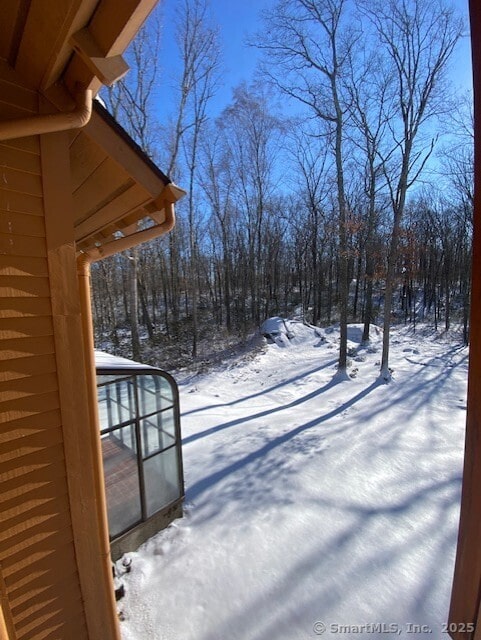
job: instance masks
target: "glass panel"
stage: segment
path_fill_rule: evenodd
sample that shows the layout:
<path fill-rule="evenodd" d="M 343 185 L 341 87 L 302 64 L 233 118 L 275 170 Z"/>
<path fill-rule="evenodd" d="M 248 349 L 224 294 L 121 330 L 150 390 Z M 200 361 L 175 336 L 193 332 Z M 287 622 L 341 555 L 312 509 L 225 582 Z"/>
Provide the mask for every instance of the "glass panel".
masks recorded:
<path fill-rule="evenodd" d="M 121 423 L 130 421 L 134 419 L 136 412 L 135 397 L 132 377 L 126 378 L 116 378 L 113 381 L 98 388 L 99 414 L 101 431 Z M 100 379 L 105 378 L 105 376 L 101 376 Z"/>
<path fill-rule="evenodd" d="M 100 429 L 101 431 L 111 426 L 109 419 L 108 402 L 108 398 L 107 391 L 105 387 L 98 387 L 98 405 L 99 413 Z"/>
<path fill-rule="evenodd" d="M 140 420 L 142 445 L 142 456 L 146 457 L 171 446 L 175 443 L 175 433 L 173 427 L 173 408 L 145 419 Z"/>
<path fill-rule="evenodd" d="M 141 520 L 141 510 L 139 481 L 135 443 L 135 438 L 132 438 L 133 426 L 129 426 L 103 436 L 101 440 L 105 479 L 106 496 L 110 536 L 114 537 Z M 122 442 L 121 437 L 129 441 L 129 446 L 125 446 Z"/>
<path fill-rule="evenodd" d="M 180 496 L 180 490 L 177 452 L 176 447 L 174 447 L 143 462 L 144 468 L 145 495 L 146 499 L 147 515 L 150 516 Z"/>
<path fill-rule="evenodd" d="M 136 455 L 137 447 L 135 433 L 135 425 L 131 424 L 121 428 L 117 429 L 110 434 L 115 441 L 120 446 L 124 448 L 129 449 Z"/>
<path fill-rule="evenodd" d="M 175 440 L 176 436 L 175 425 L 174 412 L 174 408 L 162 412 L 161 416 L 162 424 L 162 430 L 167 434 L 173 439 Z"/>
<path fill-rule="evenodd" d="M 157 375 L 139 375 L 137 379 L 140 408 L 140 415 L 148 415 L 156 412 L 164 408 L 172 405 L 173 401 L 173 393 L 170 383 L 162 377 Z"/>
<path fill-rule="evenodd" d="M 172 386 L 170 382 L 164 377 L 158 376 L 158 378 L 160 381 L 162 399 L 164 400 L 164 406 L 168 405 L 173 403 L 173 398 L 174 398 Z"/>

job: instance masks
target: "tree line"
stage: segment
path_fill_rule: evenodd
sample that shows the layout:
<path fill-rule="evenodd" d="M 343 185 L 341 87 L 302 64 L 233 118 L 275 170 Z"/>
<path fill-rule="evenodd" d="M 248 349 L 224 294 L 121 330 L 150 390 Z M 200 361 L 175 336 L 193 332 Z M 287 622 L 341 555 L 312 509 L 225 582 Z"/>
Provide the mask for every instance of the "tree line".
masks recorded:
<path fill-rule="evenodd" d="M 213 26 L 205 0 L 182 0 L 175 25 L 180 66 L 170 120 L 160 122 L 156 102 L 162 81 L 160 65 L 161 19 L 158 14 L 135 41 L 130 53 L 131 73 L 102 97 L 117 119 L 188 194 L 177 206 L 178 222 L 173 234 L 97 264 L 93 270 L 93 299 L 96 333 L 118 345 L 124 328 L 131 330 L 131 354 L 138 359 L 145 357 L 145 345 L 189 344 L 190 356 L 198 357 L 200 340 L 223 332 L 245 338 L 270 315 L 295 315 L 312 324 L 340 323 L 339 375 L 345 375 L 347 363 L 347 322 L 364 322 L 363 342 L 368 342 L 371 323 L 383 325 L 384 337 L 381 377 L 389 379 L 389 329 L 393 319 L 415 324 L 427 320 L 448 331 L 453 321 L 462 322 L 466 344 L 468 336 L 473 189 L 473 140 L 471 95 L 459 96 L 448 81 L 449 62 L 464 27 L 451 6 L 437 0 L 279 0 L 264 15 L 265 32 L 251 38 L 251 45 L 262 52 L 261 71 L 256 81 L 235 87 L 230 104 L 213 118 L 211 104 L 223 75 L 219 31 Z"/>

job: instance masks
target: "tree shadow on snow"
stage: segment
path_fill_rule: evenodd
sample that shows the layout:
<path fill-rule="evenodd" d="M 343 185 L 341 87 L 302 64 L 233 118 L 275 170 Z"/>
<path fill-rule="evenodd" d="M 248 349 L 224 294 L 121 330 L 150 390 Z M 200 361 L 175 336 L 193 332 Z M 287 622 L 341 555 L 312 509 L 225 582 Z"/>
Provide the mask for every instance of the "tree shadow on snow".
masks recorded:
<path fill-rule="evenodd" d="M 376 380 L 367 387 L 334 409 L 270 440 L 259 449 L 231 463 L 225 467 L 203 478 L 187 488 L 186 495 L 187 499 L 195 501 L 199 496 L 226 477 L 253 463 L 259 459 L 265 459 L 267 455 L 275 449 L 287 443 L 298 435 L 339 415 L 367 396 L 381 384 Z M 277 412 L 297 406 L 320 395 L 339 383 L 336 378 L 319 389 L 281 407 L 264 411 L 254 415 L 237 419 L 217 426 L 211 429 L 187 438 L 183 443 L 195 440 L 199 437 L 203 437 L 248 421 L 271 415 Z"/>
<path fill-rule="evenodd" d="M 285 380 L 277 384 L 250 395 L 244 396 L 236 400 L 230 402 L 213 404 L 204 406 L 188 411 L 182 413 L 182 417 L 209 410 L 233 406 L 262 396 L 266 394 L 280 389 L 286 386 L 303 379 L 324 369 L 326 369 L 336 364 L 337 360 L 334 359 L 320 366 L 314 367 L 313 369 L 306 371 L 299 375 Z"/>
<path fill-rule="evenodd" d="M 399 499 L 390 501 L 388 497 L 377 505 L 367 507 L 354 501 L 325 499 L 316 500 L 319 508 L 338 511 L 336 531 L 319 530 L 318 542 L 309 545 L 301 544 L 302 553 L 288 555 L 285 560 L 285 572 L 259 591 L 246 593 L 240 611 L 222 619 L 199 640 L 215 638 L 248 638 L 252 640 L 271 640 L 277 638 L 317 637 L 313 628 L 315 622 L 321 620 L 327 625 L 334 623 L 347 625 L 368 623 L 429 624 L 433 630 L 433 637 L 442 637 L 441 626 L 446 617 L 440 619 L 436 604 L 442 601 L 446 609 L 440 616 L 447 615 L 447 599 L 457 534 L 457 518 L 461 479 L 459 473 L 455 472 L 436 482 L 423 473 L 420 477 L 426 484 L 422 487 L 415 486 Z M 384 638 L 385 632 L 356 633 L 359 638 Z"/>
<path fill-rule="evenodd" d="M 232 462 L 226 453 L 226 465 L 187 488 L 187 500 L 202 500 L 198 507 L 206 509 L 222 493 L 218 510 L 231 499 L 240 510 L 264 504 L 294 505 L 282 515 L 297 517 L 296 493 L 288 486 L 303 460 L 298 458 L 291 466 L 292 455 L 304 455 L 311 448 L 322 462 L 322 449 L 328 437 L 366 429 L 363 438 L 366 471 L 369 452 L 374 456 L 382 449 L 390 448 L 401 467 L 386 476 L 373 474 L 376 489 L 367 495 L 334 497 L 317 491 L 303 502 L 321 525 L 324 513 L 332 514 L 310 542 L 292 540 L 295 552 L 285 555 L 285 569 L 269 582 L 259 581 L 254 591 L 246 591 L 241 602 L 226 608 L 228 615 L 220 616 L 199 639 L 224 638 L 259 640 L 317 637 L 313 629 L 314 622 L 349 624 L 385 622 L 428 624 L 433 628 L 432 637 L 442 637 L 441 625 L 446 619 L 456 542 L 461 484 L 461 457 L 458 468 L 446 467 L 443 442 L 449 442 L 449 427 L 442 424 L 438 450 L 429 437 L 438 429 L 435 419 L 429 423 L 429 407 L 435 406 L 437 394 L 444 390 L 454 396 L 462 392 L 452 388 L 450 378 L 457 367 L 465 365 L 465 358 L 456 361 L 457 349 L 452 349 L 441 356 L 432 356 L 416 372 L 404 374 L 402 384 L 387 386 L 377 379 L 337 407 L 270 439 L 256 450 Z M 224 423 L 202 433 L 200 437 L 297 406 L 326 392 L 337 383 L 333 379 L 321 388 L 281 407 Z M 418 411 L 421 415 L 418 438 L 412 444 L 404 433 L 403 415 L 410 420 Z M 316 429 L 356 405 L 360 412 L 348 420 L 338 421 L 327 431 Z M 399 423 L 377 420 L 387 408 L 402 404 Z M 313 431 L 311 441 L 290 450 L 298 435 Z M 380 387 L 376 403 L 371 402 L 363 409 L 361 401 Z M 382 638 L 386 633 L 369 632 L 355 637 Z M 338 446 L 349 441 L 345 437 L 337 440 Z M 418 464 L 412 464 L 414 448 Z"/>

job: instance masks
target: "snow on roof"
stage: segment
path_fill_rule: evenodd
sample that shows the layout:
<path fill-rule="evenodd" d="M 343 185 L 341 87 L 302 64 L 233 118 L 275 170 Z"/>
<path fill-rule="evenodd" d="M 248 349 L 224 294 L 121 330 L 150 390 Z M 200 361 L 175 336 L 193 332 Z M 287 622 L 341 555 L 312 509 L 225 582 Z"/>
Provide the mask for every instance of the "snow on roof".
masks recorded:
<path fill-rule="evenodd" d="M 135 361 L 101 351 L 95 349 L 95 362 L 97 370 L 102 369 L 124 368 L 135 369 L 155 369 L 155 368 L 145 364 L 139 363 Z"/>

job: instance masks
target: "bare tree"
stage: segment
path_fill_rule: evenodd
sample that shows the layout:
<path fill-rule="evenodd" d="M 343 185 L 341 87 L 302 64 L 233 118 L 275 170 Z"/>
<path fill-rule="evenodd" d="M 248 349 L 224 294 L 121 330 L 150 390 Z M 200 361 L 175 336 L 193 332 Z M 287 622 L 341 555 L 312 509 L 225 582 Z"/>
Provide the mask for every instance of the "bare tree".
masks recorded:
<path fill-rule="evenodd" d="M 285 94 L 295 99 L 305 107 L 310 117 L 314 116 L 323 123 L 326 131 L 325 139 L 332 149 L 335 165 L 338 215 L 339 249 L 339 294 L 340 344 L 338 368 L 340 374 L 345 374 L 347 366 L 347 343 L 348 281 L 348 244 L 347 221 L 348 216 L 345 191 L 344 161 L 345 126 L 347 106 L 342 90 L 342 79 L 357 36 L 345 23 L 348 5 L 347 0 L 281 0 L 265 18 L 268 28 L 255 44 L 267 54 L 264 70 L 269 80 Z"/>
<path fill-rule="evenodd" d="M 381 159 L 380 154 L 393 115 L 394 97 L 393 74 L 383 66 L 379 52 L 367 52 L 360 49 L 355 59 L 351 58 L 350 62 L 349 75 L 346 79 L 346 90 L 351 97 L 350 106 L 352 139 L 360 154 L 360 161 L 363 171 L 364 192 L 366 197 L 366 211 L 363 222 L 365 227 L 364 240 L 366 289 L 364 315 L 364 324 L 362 340 L 364 344 L 369 341 L 370 327 L 373 317 L 373 285 L 375 265 L 375 232 L 378 221 L 378 210 L 380 205 L 378 196 L 385 183 L 383 167 L 390 154 Z"/>
<path fill-rule="evenodd" d="M 451 9 L 438 0 L 358 0 L 358 5 L 374 27 L 380 46 L 385 53 L 396 82 L 397 118 L 390 121 L 392 145 L 386 155 L 381 155 L 392 207 L 393 221 L 387 266 L 387 273 L 384 302 L 383 347 L 381 366 L 381 377 L 387 381 L 392 377 L 389 368 L 389 335 L 399 236 L 409 188 L 417 181 L 434 149 L 435 137 L 427 143 L 423 135 L 423 130 L 430 120 L 446 111 L 446 89 L 444 81 L 449 59 L 462 32 L 462 24 Z"/>
<path fill-rule="evenodd" d="M 158 87 L 160 67 L 161 22 L 160 13 L 156 10 L 134 40 L 127 52 L 127 59 L 132 70 L 127 75 L 113 86 L 106 88 L 102 95 L 108 108 L 115 118 L 137 142 L 145 153 L 154 158 L 158 150 L 155 143 L 156 135 L 159 125 L 155 113 L 154 104 Z"/>
<path fill-rule="evenodd" d="M 462 287 L 463 301 L 463 334 L 465 345 L 469 342 L 468 325 L 470 310 L 471 272 L 471 251 L 473 224 L 474 200 L 474 116 L 473 101 L 471 93 L 466 93 L 457 102 L 447 121 L 449 128 L 449 143 L 444 146 L 442 156 L 443 169 L 452 187 L 454 202 L 454 211 L 457 211 L 457 223 L 463 231 L 463 249 L 460 254 L 464 256 Z"/>
<path fill-rule="evenodd" d="M 198 271 L 199 267 L 198 246 L 199 217 L 197 213 L 195 198 L 199 148 L 201 137 L 207 122 L 207 107 L 215 92 L 220 64 L 220 54 L 217 30 L 209 25 L 206 0 L 184 0 L 180 6 L 177 21 L 177 38 L 182 66 L 177 119 L 174 132 L 173 145 L 169 169 L 173 172 L 179 159 L 179 150 L 181 150 L 186 169 L 188 188 L 187 210 L 189 235 L 191 306 L 192 320 L 192 357 L 197 356 L 198 328 L 197 306 L 198 302 Z"/>
<path fill-rule="evenodd" d="M 155 132 L 157 125 L 153 103 L 158 79 L 161 24 L 159 12 L 155 12 L 147 24 L 140 32 L 128 50 L 127 57 L 133 71 L 113 86 L 107 88 L 103 96 L 107 105 L 114 116 L 149 156 L 155 157 Z M 140 359 L 141 355 L 138 316 L 138 281 L 139 277 L 138 258 L 138 249 L 134 248 L 125 254 L 129 262 L 129 318 L 131 330 L 132 350 L 134 359 Z M 149 327 L 153 326 L 144 305 L 143 314 Z"/>
<path fill-rule="evenodd" d="M 293 157 L 303 206 L 307 211 L 307 218 L 305 226 L 302 243 L 305 248 L 306 258 L 305 263 L 306 281 L 300 285 L 301 298 L 304 318 L 309 306 L 313 306 L 311 321 L 315 325 L 321 320 L 322 301 L 321 297 L 322 287 L 322 263 L 325 241 L 321 234 L 327 211 L 327 204 L 329 192 L 332 186 L 329 174 L 328 149 L 321 138 L 315 130 L 310 130 L 305 126 L 297 126 L 298 122 L 293 122 L 290 138 L 290 151 Z M 299 213 L 297 217 L 299 223 Z"/>
<path fill-rule="evenodd" d="M 440 157 L 442 168 L 442 175 L 447 176 L 454 193 L 454 197 L 461 200 L 467 218 L 472 226 L 472 219 L 474 203 L 474 123 L 473 98 L 471 93 L 464 93 L 456 102 L 446 121 L 448 138 L 448 142 L 443 145 Z"/>
<path fill-rule="evenodd" d="M 225 162 L 229 163 L 231 173 L 235 178 L 232 194 L 238 210 L 244 218 L 243 233 L 245 240 L 247 267 L 246 277 L 249 294 L 251 320 L 258 324 L 261 316 L 262 258 L 265 248 L 265 236 L 268 212 L 267 204 L 273 193 L 274 185 L 273 174 L 279 146 L 280 122 L 269 110 L 267 99 L 261 90 L 242 84 L 234 90 L 233 101 L 223 112 L 217 122 L 224 135 Z"/>
<path fill-rule="evenodd" d="M 233 192 L 235 180 L 233 168 L 227 158 L 228 154 L 222 130 L 217 126 L 212 126 L 209 135 L 204 137 L 202 151 L 202 168 L 200 182 L 211 210 L 212 221 L 210 225 L 212 235 L 218 226 L 221 248 L 221 303 L 225 311 L 225 322 L 227 330 L 231 331 L 233 327 L 232 318 L 232 280 L 235 236 L 234 219 Z"/>
<path fill-rule="evenodd" d="M 375 283 L 382 287 L 388 269 L 382 376 L 388 379 L 389 311 L 403 309 L 405 321 L 416 322 L 415 295 L 424 296 L 426 316 L 433 313 L 435 325 L 464 314 L 466 337 L 469 299 L 468 272 L 472 194 L 472 164 L 469 115 L 458 114 L 444 100 L 443 72 L 459 33 L 457 19 L 436 0 L 286 0 L 278 0 L 268 17 L 269 28 L 258 44 L 266 52 L 265 75 L 300 112 L 287 123 L 277 116 L 265 86 L 243 84 L 234 91 L 232 102 L 215 122 L 209 119 L 219 64 L 216 30 L 210 26 L 206 0 L 182 0 L 177 6 L 178 74 L 168 96 L 173 121 L 160 126 L 155 100 L 159 82 L 158 29 L 151 23 L 143 40 L 136 41 L 130 53 L 131 74 L 104 98 L 126 129 L 156 159 L 156 132 L 169 140 L 163 166 L 188 189 L 188 197 L 179 205 L 177 231 L 135 255 L 135 251 L 92 270 L 102 285 L 93 294 L 98 327 L 121 345 L 121 334 L 116 335 L 115 326 L 138 321 L 140 327 L 132 326 L 132 350 L 148 359 L 148 350 L 136 336 L 145 326 L 152 351 L 160 339 L 157 326 L 165 326 L 164 348 L 171 339 L 177 353 L 196 355 L 204 314 L 218 326 L 245 336 L 267 313 L 287 313 L 302 306 L 306 318 L 315 322 L 341 320 L 340 372 L 346 374 L 347 316 L 363 314 L 366 341 L 370 322 L 376 312 Z M 450 125 L 450 143 L 443 149 L 444 175 L 451 187 L 449 204 L 407 205 L 409 188 L 431 174 L 425 171 L 434 147 L 436 116 L 449 109 L 456 122 Z M 353 23 L 364 30 L 362 39 L 350 29 Z M 365 18 L 352 19 L 356 5 Z"/>

